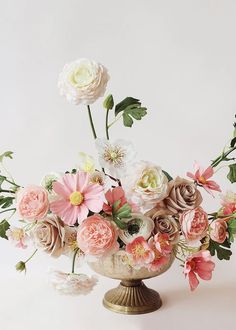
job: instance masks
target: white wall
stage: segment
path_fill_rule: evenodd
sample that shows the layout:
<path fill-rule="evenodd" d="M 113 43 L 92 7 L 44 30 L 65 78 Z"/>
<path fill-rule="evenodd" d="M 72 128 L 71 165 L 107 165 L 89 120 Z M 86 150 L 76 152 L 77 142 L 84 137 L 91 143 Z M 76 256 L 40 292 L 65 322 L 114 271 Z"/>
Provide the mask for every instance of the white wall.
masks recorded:
<path fill-rule="evenodd" d="M 108 68 L 111 77 L 106 94 L 112 93 L 117 101 L 127 96 L 139 97 L 148 108 L 148 115 L 141 123 L 137 123 L 133 129 L 127 129 L 119 125 L 111 131 L 112 138 L 123 137 L 133 140 L 138 150 L 140 158 L 154 161 L 174 175 L 183 175 L 192 168 L 193 161 L 197 160 L 206 166 L 218 154 L 230 137 L 236 105 L 236 48 L 235 39 L 236 19 L 236 2 L 228 0 L 165 0 L 127 0 L 112 1 L 106 0 L 93 1 L 71 0 L 0 0 L 0 115 L 0 152 L 12 149 L 15 153 L 14 161 L 9 162 L 9 168 L 20 184 L 37 183 L 44 174 L 52 170 L 63 170 L 73 167 L 76 162 L 79 151 L 95 152 L 91 133 L 87 124 L 87 113 L 83 107 L 72 106 L 59 96 L 57 85 L 58 75 L 65 63 L 81 57 L 88 57 L 101 62 Z M 0 240 L 0 263 L 12 278 L 17 277 L 12 266 L 18 259 L 17 251 Z M 98 131 L 103 135 L 104 115 L 101 100 L 92 107 Z M 227 276 L 228 270 L 235 269 L 236 259 L 235 254 L 230 262 L 219 265 L 215 277 Z M 225 178 L 226 171 L 215 176 L 224 189 L 232 188 Z M 206 197 L 206 206 L 210 211 L 218 206 L 219 200 Z M 41 258 L 41 263 L 34 262 L 32 268 L 43 271 L 50 260 Z M 1 271 L 0 278 L 5 278 L 5 273 Z"/>

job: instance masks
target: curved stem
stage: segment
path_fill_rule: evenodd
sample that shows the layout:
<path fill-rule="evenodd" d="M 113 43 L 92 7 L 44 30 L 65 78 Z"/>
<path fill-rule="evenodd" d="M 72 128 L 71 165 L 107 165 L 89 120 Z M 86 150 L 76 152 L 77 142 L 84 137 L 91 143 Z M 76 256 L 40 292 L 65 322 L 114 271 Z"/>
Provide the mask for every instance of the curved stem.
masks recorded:
<path fill-rule="evenodd" d="M 0 214 L 11 211 L 15 211 L 17 209 L 15 208 L 9 208 L 11 209 L 7 209 L 0 212 Z"/>
<path fill-rule="evenodd" d="M 15 194 L 15 191 L 10 190 L 0 189 L 0 192 L 6 193 Z"/>
<path fill-rule="evenodd" d="M 72 273 L 74 273 L 75 269 L 75 264 L 76 256 L 78 252 L 80 249 L 78 248 L 77 247 L 74 253 L 72 264 Z"/>
<path fill-rule="evenodd" d="M 30 257 L 24 262 L 25 264 L 29 261 L 31 260 L 38 250 L 37 248 Z"/>
<path fill-rule="evenodd" d="M 107 109 L 106 114 L 106 123 L 105 127 L 106 131 L 106 137 L 108 141 L 109 139 L 109 130 L 108 121 L 109 113 L 109 109 Z"/>
<path fill-rule="evenodd" d="M 120 116 L 116 117 L 116 119 L 108 125 L 108 129 L 109 128 L 117 122 L 122 116 L 121 114 Z"/>
<path fill-rule="evenodd" d="M 212 162 L 211 166 L 214 167 L 218 166 L 222 161 L 226 160 L 227 156 L 232 152 L 235 150 L 236 150 L 236 146 L 235 146 L 231 148 L 226 152 L 223 151 L 222 155 L 218 157 L 213 161 Z"/>
<path fill-rule="evenodd" d="M 90 107 L 88 104 L 87 106 L 89 118 L 90 123 L 92 131 L 94 138 L 95 139 L 97 139 L 97 137 L 93 121 Z"/>

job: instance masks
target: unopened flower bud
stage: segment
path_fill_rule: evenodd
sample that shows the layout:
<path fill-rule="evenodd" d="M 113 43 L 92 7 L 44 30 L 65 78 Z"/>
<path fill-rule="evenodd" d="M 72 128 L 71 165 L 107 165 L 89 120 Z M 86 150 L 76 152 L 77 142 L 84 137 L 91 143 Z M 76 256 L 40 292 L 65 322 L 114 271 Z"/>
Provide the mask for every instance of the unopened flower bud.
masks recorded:
<path fill-rule="evenodd" d="M 107 96 L 103 103 L 104 108 L 108 110 L 111 110 L 113 108 L 114 104 L 113 96 L 111 94 Z"/>
<path fill-rule="evenodd" d="M 25 262 L 21 261 L 17 263 L 15 267 L 17 271 L 21 272 L 24 271 L 26 272 L 26 266 Z"/>

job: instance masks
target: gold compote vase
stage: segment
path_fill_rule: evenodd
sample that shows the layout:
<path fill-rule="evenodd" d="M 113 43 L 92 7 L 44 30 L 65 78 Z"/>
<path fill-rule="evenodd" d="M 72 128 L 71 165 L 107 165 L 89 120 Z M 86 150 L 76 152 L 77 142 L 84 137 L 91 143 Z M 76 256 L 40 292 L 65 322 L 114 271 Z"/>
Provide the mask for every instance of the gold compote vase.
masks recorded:
<path fill-rule="evenodd" d="M 110 290 L 105 294 L 103 301 L 103 305 L 108 309 L 114 312 L 126 314 L 142 314 L 152 312 L 157 310 L 161 307 L 162 303 L 159 293 L 154 290 L 149 288 L 144 284 L 143 280 L 158 276 L 168 270 L 172 264 L 175 258 L 174 253 L 172 253 L 168 262 L 156 271 L 150 271 L 146 268 L 143 267 L 139 269 L 133 268 L 123 261 L 124 256 L 119 252 L 114 255 L 99 259 L 95 261 L 90 261 L 89 264 L 93 271 L 99 274 L 114 279 L 122 280 L 121 281 L 118 287 Z"/>

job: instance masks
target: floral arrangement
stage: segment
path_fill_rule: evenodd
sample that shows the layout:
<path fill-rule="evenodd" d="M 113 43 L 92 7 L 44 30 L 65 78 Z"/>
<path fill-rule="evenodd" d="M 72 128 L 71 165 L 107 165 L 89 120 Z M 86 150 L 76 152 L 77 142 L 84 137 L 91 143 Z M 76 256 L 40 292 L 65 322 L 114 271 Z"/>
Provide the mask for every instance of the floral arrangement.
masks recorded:
<path fill-rule="evenodd" d="M 214 213 L 209 213 L 201 207 L 204 192 L 211 194 L 221 192 L 220 186 L 212 179 L 216 170 L 224 162 L 229 168 L 228 178 L 232 183 L 236 183 L 236 164 L 232 155 L 236 148 L 236 137 L 235 130 L 230 142 L 205 170 L 195 163 L 193 173 L 188 172 L 185 178 L 178 177 L 174 178 L 159 166 L 148 161 L 135 161 L 136 153 L 132 143 L 121 139 L 111 140 L 109 135 L 111 127 L 121 119 L 125 127 L 132 127 L 137 120 L 141 120 L 147 113 L 147 109 L 141 103 L 139 99 L 127 97 L 115 105 L 113 95 L 108 95 L 103 102 L 105 122 L 105 139 L 97 136 L 90 106 L 100 97 L 104 95 L 109 77 L 107 70 L 103 65 L 86 59 L 80 59 L 65 66 L 59 77 L 58 85 L 61 93 L 68 101 L 76 105 L 84 105 L 87 109 L 90 123 L 97 150 L 100 167 L 96 166 L 93 157 L 81 152 L 78 167 L 64 173 L 52 173 L 45 176 L 39 185 L 30 185 L 23 187 L 15 182 L 4 166 L 5 158 L 12 158 L 12 152 L 8 151 L 0 155 L 0 162 L 2 169 L 0 179 L 0 205 L 1 209 L 0 236 L 8 240 L 18 248 L 24 249 L 34 245 L 35 250 L 28 260 L 18 262 L 15 268 L 19 271 L 26 271 L 26 266 L 37 251 L 41 250 L 55 258 L 65 255 L 72 259 L 72 272 L 64 273 L 56 270 L 51 273 L 52 285 L 62 293 L 69 294 L 88 294 L 97 282 L 97 278 L 76 273 L 76 268 L 82 261 L 105 257 L 120 252 L 124 263 L 137 269 L 144 267 L 153 272 L 170 261 L 172 254 L 180 261 L 184 275 L 188 278 L 191 290 L 195 290 L 199 283 L 199 279 L 210 280 L 215 266 L 213 259 L 215 255 L 221 260 L 229 260 L 232 253 L 230 249 L 236 233 L 236 193 L 230 192 L 221 195 L 221 204 Z M 14 226 L 11 219 L 16 214 L 20 225 Z"/>

